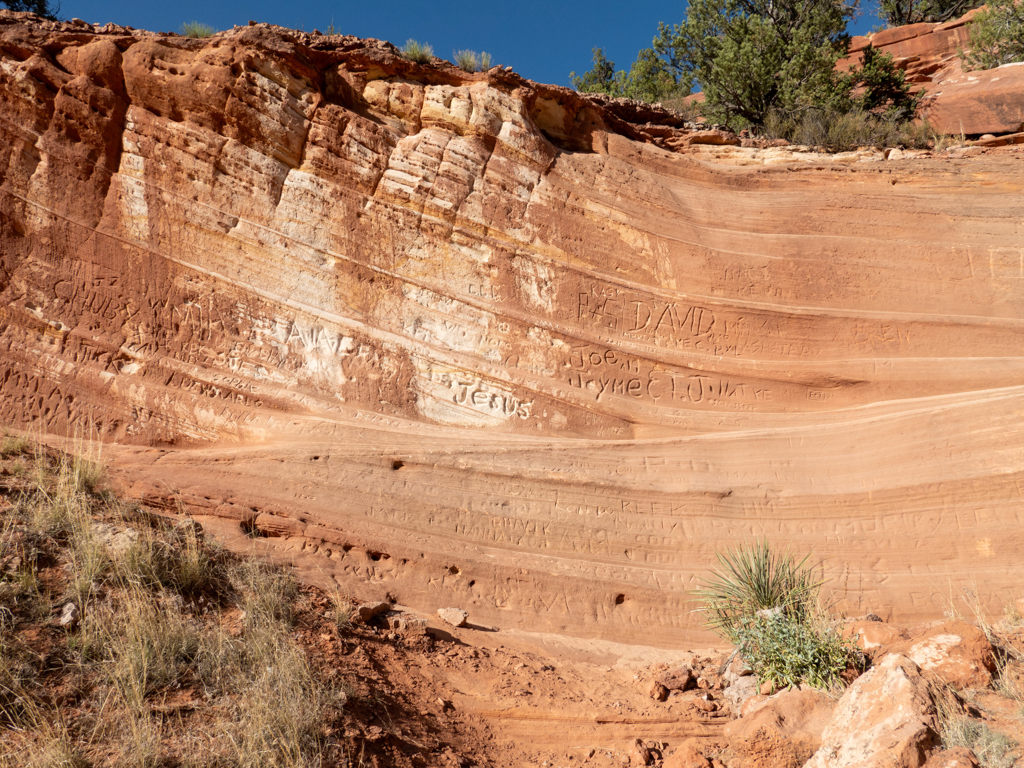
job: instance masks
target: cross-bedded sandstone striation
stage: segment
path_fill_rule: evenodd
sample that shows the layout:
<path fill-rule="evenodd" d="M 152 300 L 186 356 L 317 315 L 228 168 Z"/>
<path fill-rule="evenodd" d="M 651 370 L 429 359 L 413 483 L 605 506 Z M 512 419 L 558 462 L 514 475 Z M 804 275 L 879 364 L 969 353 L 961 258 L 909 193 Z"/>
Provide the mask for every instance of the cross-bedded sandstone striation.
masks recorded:
<path fill-rule="evenodd" d="M 405 62 L 388 44 L 345 37 L 314 37 L 259 24 L 196 40 L 118 28 L 45 23 L 0 12 L 0 421 L 47 432 L 94 431 L 120 446 L 106 449 L 126 484 L 147 501 L 219 519 L 223 537 L 262 532 L 270 552 L 351 583 L 351 589 L 430 610 L 449 605 L 467 609 L 474 621 L 661 645 L 689 643 L 702 625 L 687 592 L 721 547 L 762 534 L 826 556 L 851 609 L 917 617 L 938 613 L 950 580 L 973 579 L 992 604 L 1018 583 L 1024 467 L 1024 253 L 1021 249 L 1022 154 L 1012 148 L 969 159 L 739 168 L 710 165 L 685 149 L 693 137 L 664 110 L 607 103 L 497 69 L 478 74 Z"/>

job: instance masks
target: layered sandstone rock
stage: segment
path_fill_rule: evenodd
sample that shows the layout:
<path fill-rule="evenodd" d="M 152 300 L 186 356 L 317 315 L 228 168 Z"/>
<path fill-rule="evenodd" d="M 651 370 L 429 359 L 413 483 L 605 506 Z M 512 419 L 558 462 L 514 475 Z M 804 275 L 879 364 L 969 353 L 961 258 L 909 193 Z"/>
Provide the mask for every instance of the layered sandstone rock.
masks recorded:
<path fill-rule="evenodd" d="M 338 578 L 356 596 L 422 608 L 457 604 L 478 623 L 670 646 L 692 643 L 703 629 L 689 592 L 719 549 L 763 535 L 824 557 L 852 612 L 909 618 L 936 616 L 951 581 L 977 583 L 982 602 L 998 608 L 1019 581 L 1024 450 L 1024 299 L 1019 204 L 1024 168 L 1013 147 L 971 159 L 901 163 L 793 163 L 745 168 L 715 166 L 666 112 L 589 99 L 497 69 L 477 75 L 404 62 L 388 44 L 251 25 L 199 41 L 108 27 L 42 23 L 4 12 L 0 24 L 0 421 L 42 432 L 102 436 L 119 480 L 149 504 L 201 516 L 209 533 L 294 561 L 313 577 Z"/>

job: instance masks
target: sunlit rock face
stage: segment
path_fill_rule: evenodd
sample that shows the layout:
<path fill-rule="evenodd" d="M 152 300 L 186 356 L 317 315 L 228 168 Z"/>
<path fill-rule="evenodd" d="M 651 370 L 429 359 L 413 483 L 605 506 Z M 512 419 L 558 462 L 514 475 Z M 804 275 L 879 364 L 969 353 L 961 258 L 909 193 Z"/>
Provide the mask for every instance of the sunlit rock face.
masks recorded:
<path fill-rule="evenodd" d="M 0 27 L 0 421 L 40 432 L 103 436 L 118 479 L 148 503 L 198 515 L 224 537 L 261 532 L 270 553 L 364 593 L 422 608 L 462 607 L 474 623 L 667 646 L 692 643 L 704 630 L 689 593 L 721 548 L 763 536 L 822 558 L 847 611 L 914 618 L 940 615 L 950 589 L 969 582 L 995 608 L 1020 584 L 1024 505 L 1024 259 L 1021 205 L 1024 164 L 1013 149 L 969 159 L 725 167 L 670 149 L 686 132 L 657 110 L 607 105 L 500 70 L 475 75 L 405 62 L 386 44 L 349 38 L 314 38 L 258 24 L 199 41 L 127 30 L 35 22 L 4 12 Z"/>
<path fill-rule="evenodd" d="M 862 64 L 865 50 L 869 45 L 884 55 L 889 55 L 897 68 L 902 70 L 913 93 L 923 91 L 921 113 L 933 131 L 943 134 L 975 136 L 986 134 L 1012 134 L 1024 130 L 1024 64 L 1009 64 L 989 70 L 965 71 L 960 54 L 970 47 L 970 22 L 988 8 L 983 6 L 971 10 L 959 18 L 942 23 L 919 23 L 886 29 L 867 35 L 852 38 L 847 56 L 836 65 L 842 71 Z"/>

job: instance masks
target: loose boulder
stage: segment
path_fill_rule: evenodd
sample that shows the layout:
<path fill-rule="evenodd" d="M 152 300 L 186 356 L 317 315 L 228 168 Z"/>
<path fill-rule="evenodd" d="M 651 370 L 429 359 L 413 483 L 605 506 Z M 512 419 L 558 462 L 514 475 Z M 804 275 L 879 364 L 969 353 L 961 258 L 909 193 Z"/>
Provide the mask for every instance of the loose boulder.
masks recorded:
<path fill-rule="evenodd" d="M 666 670 L 658 674 L 655 678 L 655 682 L 663 686 L 669 691 L 686 691 L 696 686 L 696 677 L 693 672 L 689 667 L 681 666 Z"/>
<path fill-rule="evenodd" d="M 829 723 L 836 704 L 836 700 L 820 690 L 808 688 L 797 688 L 784 691 L 762 702 L 757 702 L 745 716 L 728 724 L 724 732 L 731 748 L 739 757 L 738 768 L 798 768 L 806 763 L 821 745 L 822 732 Z"/>
<path fill-rule="evenodd" d="M 388 611 L 391 607 L 390 603 L 382 601 L 372 602 L 359 605 L 356 611 L 356 615 L 359 620 L 365 623 Z"/>
<path fill-rule="evenodd" d="M 907 641 L 886 647 L 888 653 L 904 654 L 915 662 L 920 668 L 936 675 L 944 682 L 959 689 L 988 687 L 996 668 L 993 647 L 981 629 L 964 621 L 950 621 L 931 628 Z"/>
<path fill-rule="evenodd" d="M 663 768 L 711 768 L 712 762 L 705 754 L 706 747 L 702 748 L 701 742 L 694 738 L 688 738 L 666 758 L 663 764 Z M 714 744 L 708 746 L 719 749 L 722 745 Z"/>
<path fill-rule="evenodd" d="M 958 747 L 948 750 L 943 750 L 933 753 L 926 763 L 924 768 L 979 768 L 979 763 L 977 758 L 971 750 L 964 747 Z"/>
<path fill-rule="evenodd" d="M 936 743 L 937 723 L 934 704 L 918 665 L 906 656 L 891 654 L 885 656 L 880 663 L 855 681 L 839 701 L 829 725 L 823 730 L 821 746 L 806 764 L 806 768 L 919 768 L 925 764 L 929 753 Z"/>
<path fill-rule="evenodd" d="M 466 625 L 468 617 L 467 611 L 455 608 L 443 608 L 437 610 L 437 615 L 446 623 L 454 627 L 462 627 Z"/>
<path fill-rule="evenodd" d="M 852 638 L 859 648 L 872 656 L 884 648 L 907 639 L 906 632 L 895 626 L 886 623 L 870 620 L 859 620 L 849 624 L 842 630 L 845 637 Z"/>

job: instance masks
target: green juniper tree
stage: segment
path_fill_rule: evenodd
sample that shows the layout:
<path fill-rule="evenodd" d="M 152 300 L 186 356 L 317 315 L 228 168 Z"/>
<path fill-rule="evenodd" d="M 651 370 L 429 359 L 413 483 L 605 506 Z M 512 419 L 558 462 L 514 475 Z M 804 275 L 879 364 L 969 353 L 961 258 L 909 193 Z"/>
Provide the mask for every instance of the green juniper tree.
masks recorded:
<path fill-rule="evenodd" d="M 913 119 L 924 95 L 923 91 L 912 96 L 903 71 L 895 67 L 891 54 L 881 52 L 869 45 L 862 53 L 863 59 L 860 66 L 852 69 L 846 76 L 838 78 L 837 85 L 839 98 L 847 102 L 846 111 L 852 109 L 870 113 L 880 118 L 893 122 L 905 122 Z"/>
<path fill-rule="evenodd" d="M 686 19 L 678 25 L 661 24 L 653 48 L 667 60 L 670 70 L 691 74 L 704 91 L 706 115 L 729 124 L 737 119 L 755 126 L 761 125 L 770 111 L 777 108 L 789 112 L 813 106 L 826 106 L 838 97 L 834 64 L 845 52 L 849 38 L 845 28 L 855 9 L 841 0 L 691 0 Z"/>
<path fill-rule="evenodd" d="M 854 112 L 862 123 L 904 124 L 914 117 L 921 96 L 911 96 L 909 85 L 888 55 L 865 49 L 861 65 L 842 75 L 834 66 L 846 54 L 849 38 L 845 27 L 856 11 L 855 0 L 691 0 L 684 21 L 676 25 L 660 24 L 652 49 L 642 50 L 629 72 L 617 71 L 600 48 L 594 50 L 594 67 L 582 76 L 571 75 L 573 85 L 580 91 L 600 92 L 652 101 L 664 99 L 667 93 L 683 96 L 696 84 L 706 97 L 700 111 L 706 118 L 735 127 L 750 126 L 760 131 L 767 121 L 795 126 L 809 119 L 826 125 Z"/>
<path fill-rule="evenodd" d="M 1024 61 L 1024 4 L 1013 0 L 992 3 L 985 11 L 980 13 L 968 24 L 969 48 L 967 52 L 961 50 L 959 54 L 964 63 L 965 68 L 969 70 L 990 69 L 1009 63 Z"/>
<path fill-rule="evenodd" d="M 580 76 L 574 72 L 570 72 L 570 81 L 577 91 L 585 93 L 603 93 L 616 97 L 637 99 L 651 103 L 684 96 L 690 92 L 693 81 L 687 77 L 681 78 L 656 51 L 648 48 L 642 50 L 628 72 L 615 70 L 614 62 L 608 60 L 602 48 L 593 48 L 593 68 Z"/>
<path fill-rule="evenodd" d="M 970 10 L 983 4 L 984 0 L 879 0 L 878 16 L 891 27 L 927 22 L 935 23 L 942 22 L 957 18 Z"/>

